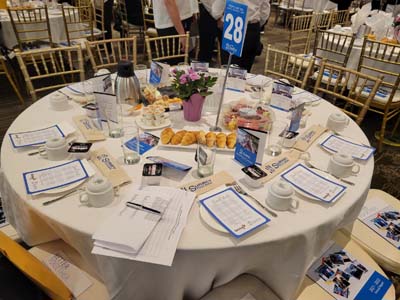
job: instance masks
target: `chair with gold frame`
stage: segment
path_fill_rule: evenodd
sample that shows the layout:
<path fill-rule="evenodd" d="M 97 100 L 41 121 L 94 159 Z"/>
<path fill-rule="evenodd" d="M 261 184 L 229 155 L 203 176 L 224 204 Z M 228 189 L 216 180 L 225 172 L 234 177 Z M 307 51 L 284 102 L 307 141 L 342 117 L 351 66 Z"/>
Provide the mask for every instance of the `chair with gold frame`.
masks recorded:
<path fill-rule="evenodd" d="M 86 43 L 86 49 L 88 53 L 93 69 L 95 73 L 102 68 L 112 68 L 118 66 L 118 61 L 123 60 L 128 60 L 132 61 L 135 66 L 137 63 L 137 38 L 135 37 L 113 39 L 97 41 L 89 42 L 88 40 Z"/>
<path fill-rule="evenodd" d="M 144 26 L 144 32 L 146 36 L 152 37 L 156 37 L 159 35 L 158 34 L 155 28 L 154 14 L 153 12 L 152 1 L 145 0 L 141 0 L 142 6 L 142 11 Z"/>
<path fill-rule="evenodd" d="M 379 88 L 382 82 L 383 76 L 377 77 L 372 76 L 350 69 L 332 64 L 327 63 L 326 60 L 323 60 L 314 88 L 313 94 L 323 93 L 327 99 L 332 101 L 332 103 L 342 109 L 342 111 L 355 120 L 355 121 L 359 126 L 364 118 L 371 102 Z M 365 89 L 369 89 L 370 93 L 366 99 L 364 99 L 363 92 Z M 324 83 L 321 79 L 326 76 Z"/>
<path fill-rule="evenodd" d="M 181 59 L 183 62 L 188 63 L 189 59 L 189 32 L 183 35 L 175 35 L 150 38 L 146 36 L 146 47 L 148 58 L 149 65 L 153 61 L 157 61 L 161 62 L 171 60 L 177 60 Z M 181 52 L 180 39 L 184 38 L 186 42 L 186 46 L 183 53 Z"/>
<path fill-rule="evenodd" d="M 319 13 L 315 13 L 314 15 L 315 23 L 314 21 L 315 29 L 316 30 L 326 30 L 330 28 L 331 26 L 331 21 L 332 13 L 330 12 L 321 12 Z"/>
<path fill-rule="evenodd" d="M 336 25 L 347 26 L 348 26 L 351 24 L 350 19 L 350 11 L 348 10 L 341 10 L 337 11 L 333 10 L 331 13 L 331 22 L 330 26 L 333 27 Z"/>
<path fill-rule="evenodd" d="M 266 51 L 266 56 L 264 74 L 267 76 L 271 76 L 277 79 L 285 78 L 292 84 L 304 89 L 305 88 L 313 66 L 314 58 L 308 59 L 304 57 L 296 55 L 296 54 L 271 48 L 271 45 L 268 45 Z M 308 66 L 306 68 L 302 67 L 306 65 Z"/>
<path fill-rule="evenodd" d="M 360 59 L 357 71 L 377 76 L 377 74 L 384 75 L 384 79 L 381 88 L 372 100 L 369 110 L 382 115 L 382 121 L 378 141 L 378 152 L 382 151 L 387 122 L 394 118 L 400 114 L 400 45 L 390 44 L 369 39 L 365 36 Z M 397 127 L 395 126 L 391 134 L 393 134 Z"/>
<path fill-rule="evenodd" d="M 78 252 L 61 240 L 45 243 L 27 250 L 0 231 L 0 252 L 27 277 L 52 299 L 57 300 L 86 300 L 90 299 L 103 300 L 109 299 L 109 296 L 103 283 L 96 278 Z M 46 266 L 41 262 L 48 260 L 55 255 L 60 257 L 61 252 L 61 259 L 73 264 L 81 270 L 90 281 L 92 285 L 77 297 L 75 298 L 64 282 L 59 279 L 55 273 L 54 273 Z"/>
<path fill-rule="evenodd" d="M 37 93 L 60 88 L 72 83 L 82 81 L 85 79 L 84 72 L 82 51 L 79 45 L 78 46 L 54 48 L 26 51 L 22 52 L 16 49 L 16 56 L 27 86 L 27 88 L 34 102 L 38 99 Z M 29 62 L 30 68 L 26 67 Z"/>
<path fill-rule="evenodd" d="M 94 6 L 93 4 L 94 12 L 94 27 L 95 25 L 97 29 L 98 27 L 99 23 L 100 24 L 100 28 L 101 34 L 100 32 L 101 39 L 105 39 L 105 32 L 106 34 L 104 19 L 104 0 L 99 0 L 101 1 L 94 1 Z"/>
<path fill-rule="evenodd" d="M 0 55 L 0 75 L 5 75 L 14 91 L 16 94 L 21 104 L 24 104 L 24 100 L 18 88 L 14 77 L 12 71 L 10 71 L 8 67 L 4 57 Z"/>
<path fill-rule="evenodd" d="M 49 21 L 47 6 L 40 8 L 21 8 L 11 7 L 7 9 L 11 22 L 12 26 L 18 42 L 18 48 L 22 51 L 34 48 L 33 43 L 44 43 L 35 47 L 53 47 L 51 31 Z"/>
<path fill-rule="evenodd" d="M 314 22 L 315 22 L 314 15 L 301 15 L 297 16 L 293 15 L 290 22 L 289 38 L 288 47 L 288 52 L 306 54 L 308 54 L 312 48 L 311 47 L 311 43 L 315 40 L 311 37 L 313 36 Z"/>

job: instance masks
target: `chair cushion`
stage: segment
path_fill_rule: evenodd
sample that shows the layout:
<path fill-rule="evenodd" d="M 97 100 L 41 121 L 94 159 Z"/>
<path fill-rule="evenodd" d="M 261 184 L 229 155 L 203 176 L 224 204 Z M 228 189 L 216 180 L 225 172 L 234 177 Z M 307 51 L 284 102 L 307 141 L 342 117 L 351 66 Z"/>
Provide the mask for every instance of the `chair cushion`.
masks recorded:
<path fill-rule="evenodd" d="M 289 61 L 291 64 L 295 64 L 296 66 L 300 66 L 301 63 L 301 67 L 305 69 L 308 68 L 310 61 L 311 57 L 312 59 L 312 54 L 298 54 L 300 55 L 296 55 L 300 58 L 304 58 L 307 59 L 303 61 L 295 58 L 296 57 L 291 56 L 289 60 Z"/>
<path fill-rule="evenodd" d="M 246 274 L 242 274 L 228 283 L 219 287 L 215 288 L 203 297 L 202 296 L 201 300 L 239 300 L 249 294 L 257 300 L 279 300 L 279 298 L 261 281 L 256 277 L 252 275 Z"/>
<path fill-rule="evenodd" d="M 359 244 L 375 261 L 385 269 L 400 275 L 400 250 L 393 246 L 362 222 L 357 219 L 354 223 L 342 229 L 343 233 Z M 400 211 L 400 203 L 398 199 L 381 190 L 371 189 L 368 194 L 367 202 L 374 198 L 378 198 L 384 200 L 389 205 L 393 207 L 398 211 Z"/>
<path fill-rule="evenodd" d="M 386 104 L 390 98 L 391 90 L 384 88 L 380 88 L 375 95 L 373 101 L 382 104 Z M 392 103 L 399 102 L 400 100 L 400 90 L 396 90 L 395 94 L 392 100 Z M 370 92 L 371 92 L 371 88 L 367 87 L 365 87 L 363 91 L 362 90 L 361 95 L 367 98 L 368 97 Z M 357 92 L 358 92 L 360 88 L 356 88 Z"/>
<path fill-rule="evenodd" d="M 330 74 L 328 70 L 325 70 L 323 75 L 322 78 L 321 82 L 324 83 L 328 83 L 329 78 Z M 335 74 L 334 74 L 331 79 L 330 83 L 333 85 L 337 84 L 336 83 L 336 81 L 337 75 L 335 78 Z M 319 73 L 319 71 L 317 71 L 312 75 L 312 79 L 317 80 Z M 346 79 L 343 76 L 342 79 L 341 85 L 345 84 Z"/>

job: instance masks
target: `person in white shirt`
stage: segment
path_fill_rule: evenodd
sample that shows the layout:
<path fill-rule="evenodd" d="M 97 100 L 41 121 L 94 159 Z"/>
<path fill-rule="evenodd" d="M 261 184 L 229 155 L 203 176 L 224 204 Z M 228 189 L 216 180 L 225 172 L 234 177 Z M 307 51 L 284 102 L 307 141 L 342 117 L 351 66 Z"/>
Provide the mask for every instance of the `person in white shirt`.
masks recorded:
<path fill-rule="evenodd" d="M 232 56 L 232 64 L 236 64 L 250 72 L 256 56 L 261 46 L 260 35 L 260 29 L 265 24 L 269 17 L 270 13 L 270 0 L 236 0 L 236 1 L 248 5 L 247 20 L 248 21 L 246 35 L 243 47 L 242 57 Z M 223 17 L 226 1 L 227 0 L 215 0 L 212 6 L 212 15 L 218 18 L 220 28 L 223 28 Z M 222 59 L 222 63 L 226 63 L 230 54 L 222 50 L 221 53 Z"/>

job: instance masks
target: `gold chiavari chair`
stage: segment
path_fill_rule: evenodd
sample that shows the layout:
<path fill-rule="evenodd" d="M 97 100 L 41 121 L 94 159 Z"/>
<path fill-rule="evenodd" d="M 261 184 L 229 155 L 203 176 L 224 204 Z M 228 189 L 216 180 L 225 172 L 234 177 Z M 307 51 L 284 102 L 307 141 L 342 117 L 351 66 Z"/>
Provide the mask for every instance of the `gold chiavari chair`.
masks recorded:
<path fill-rule="evenodd" d="M 274 26 L 276 26 L 279 20 L 280 16 L 284 17 L 283 18 L 283 23 L 286 28 L 288 24 L 288 22 L 289 16 L 292 15 L 291 8 L 294 4 L 293 5 L 294 1 L 295 0 L 279 0 L 276 9 L 275 23 Z M 292 6 L 291 3 L 291 2 L 289 1 L 292 1 Z"/>
<path fill-rule="evenodd" d="M 14 91 L 16 94 L 21 104 L 24 104 L 24 100 L 16 84 L 15 78 L 9 69 L 6 62 L 4 57 L 0 55 L 0 75 L 5 75 Z"/>
<path fill-rule="evenodd" d="M 331 100 L 334 104 L 342 109 L 342 111 L 354 119 L 359 126 L 363 120 L 371 102 L 379 88 L 382 82 L 383 76 L 377 77 L 364 74 L 354 70 L 328 63 L 324 58 L 314 88 L 313 94 L 323 93 L 327 100 Z M 367 88 L 370 89 L 370 93 L 366 99 L 363 95 L 363 91 Z M 323 76 L 327 77 L 322 83 Z"/>
<path fill-rule="evenodd" d="M 382 151 L 383 143 L 387 122 L 394 118 L 400 114 L 400 45 L 395 45 L 371 40 L 366 37 L 365 36 L 361 56 L 357 71 L 377 76 L 377 74 L 384 75 L 384 80 L 381 86 L 381 88 L 374 97 L 371 103 L 369 110 L 382 115 L 382 121 L 378 141 L 378 152 Z M 396 125 L 392 133 L 393 134 L 396 129 Z M 365 92 L 365 96 L 369 95 Z"/>
<path fill-rule="evenodd" d="M 315 23 L 314 21 L 315 29 L 318 30 L 326 30 L 330 28 L 331 26 L 331 19 L 332 13 L 330 12 L 322 12 L 320 13 L 315 13 L 314 15 Z"/>
<path fill-rule="evenodd" d="M 95 36 L 94 21 L 93 13 L 94 14 L 93 6 L 91 5 L 74 7 L 66 6 L 62 6 L 62 11 L 65 29 L 66 29 L 67 43 L 68 46 L 71 46 L 75 44 L 80 44 L 84 47 L 84 40 L 94 40 Z M 96 30 L 96 37 L 102 32 Z"/>
<path fill-rule="evenodd" d="M 163 36 L 161 37 L 150 38 L 146 36 L 146 48 L 148 57 L 149 65 L 153 61 L 159 61 L 161 62 L 171 60 L 177 60 L 182 59 L 186 63 L 188 63 L 189 57 L 189 33 L 182 35 Z M 183 53 L 181 51 L 180 41 L 183 37 L 186 41 L 186 46 Z"/>
<path fill-rule="evenodd" d="M 296 16 L 292 15 L 290 23 L 289 39 L 288 46 L 288 52 L 306 54 L 310 53 L 311 45 L 313 41 L 312 34 L 313 36 L 314 20 L 314 15 L 304 15 Z"/>
<path fill-rule="evenodd" d="M 14 31 L 18 42 L 18 46 L 21 51 L 28 50 L 33 47 L 33 43 L 38 42 L 43 44 L 36 47 L 43 46 L 52 47 L 53 45 L 50 26 L 49 22 L 47 6 L 46 6 L 42 8 L 8 8 L 8 12 L 12 25 Z"/>
<path fill-rule="evenodd" d="M 128 60 L 132 61 L 135 66 L 137 63 L 137 37 L 131 37 L 129 38 L 124 38 L 95 41 L 91 42 L 87 41 L 86 43 L 86 47 L 93 69 L 96 74 L 100 68 L 105 68 L 109 69 L 117 66 L 119 60 Z"/>
<path fill-rule="evenodd" d="M 144 29 L 145 35 L 149 36 L 150 37 L 156 37 L 158 36 L 157 32 L 155 28 L 154 14 L 153 12 L 152 1 L 145 0 L 141 0 L 142 4 L 142 12 L 144 25 Z"/>
<path fill-rule="evenodd" d="M 74 82 L 83 81 L 85 77 L 84 75 L 83 58 L 82 51 L 80 46 L 75 46 L 71 47 L 65 47 L 26 51 L 22 52 L 16 49 L 16 56 L 27 86 L 28 91 L 32 97 L 33 101 L 37 101 L 37 93 L 59 88 Z M 27 62 L 30 64 L 28 69 Z"/>
<path fill-rule="evenodd" d="M 264 74 L 267 76 L 271 76 L 278 79 L 285 78 L 291 83 L 301 88 L 305 88 L 313 66 L 314 58 L 307 59 L 292 53 L 271 48 L 271 45 L 268 45 L 266 51 L 266 56 Z M 302 67 L 307 64 L 308 66 L 305 68 Z"/>
<path fill-rule="evenodd" d="M 347 26 L 348 26 L 351 24 L 350 19 L 350 14 L 349 10 L 341 10 L 339 11 L 332 11 L 331 14 L 331 22 L 330 26 L 333 27 L 336 25 Z"/>
<path fill-rule="evenodd" d="M 100 25 L 101 34 L 100 34 L 102 39 L 105 39 L 105 33 L 106 33 L 104 21 L 104 0 L 94 1 L 94 10 L 95 24 L 98 29 L 99 26 L 97 25 Z"/>

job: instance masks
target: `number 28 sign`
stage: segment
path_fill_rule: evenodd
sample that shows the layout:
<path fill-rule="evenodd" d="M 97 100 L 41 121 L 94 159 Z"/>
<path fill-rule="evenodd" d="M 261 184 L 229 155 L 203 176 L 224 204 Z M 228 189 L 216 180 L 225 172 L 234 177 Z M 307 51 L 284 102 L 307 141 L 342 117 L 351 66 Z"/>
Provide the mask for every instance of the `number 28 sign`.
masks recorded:
<path fill-rule="evenodd" d="M 241 57 L 247 26 L 247 5 L 233 1 L 227 0 L 225 9 L 224 20 L 223 36 L 222 43 L 222 49 L 223 49 L 231 54 L 236 56 Z"/>

